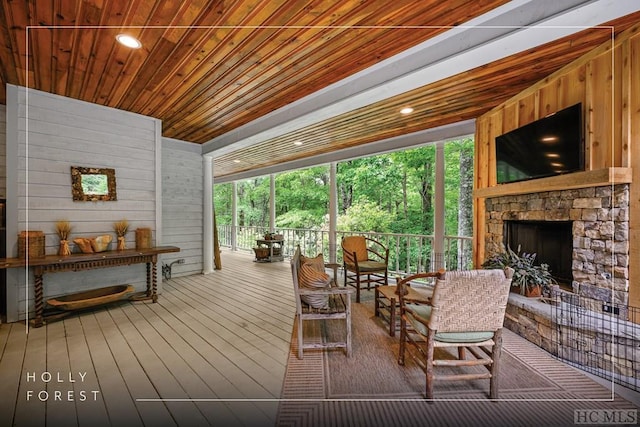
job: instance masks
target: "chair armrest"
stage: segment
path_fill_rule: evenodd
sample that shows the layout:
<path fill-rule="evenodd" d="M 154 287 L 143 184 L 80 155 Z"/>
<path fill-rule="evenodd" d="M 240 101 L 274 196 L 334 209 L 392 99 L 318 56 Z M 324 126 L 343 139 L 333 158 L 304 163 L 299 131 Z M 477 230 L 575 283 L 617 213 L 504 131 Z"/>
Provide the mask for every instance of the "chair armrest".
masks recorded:
<path fill-rule="evenodd" d="M 346 294 L 350 294 L 354 293 L 355 289 L 351 288 L 339 287 L 330 287 L 332 288 L 320 289 L 300 288 L 298 292 L 301 295 L 333 295 Z"/>
<path fill-rule="evenodd" d="M 414 319 L 425 326 L 425 327 L 429 328 L 428 321 L 426 320 L 421 316 L 417 314 L 410 308 L 406 306 L 404 306 L 404 310 L 405 314 L 407 312 L 411 314 L 413 319 Z"/>

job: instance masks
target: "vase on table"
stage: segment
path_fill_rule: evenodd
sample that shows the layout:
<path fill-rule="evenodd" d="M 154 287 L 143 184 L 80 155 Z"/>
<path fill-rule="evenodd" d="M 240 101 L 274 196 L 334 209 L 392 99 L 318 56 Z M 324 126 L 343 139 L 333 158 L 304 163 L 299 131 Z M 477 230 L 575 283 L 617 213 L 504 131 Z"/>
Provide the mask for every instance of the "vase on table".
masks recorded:
<path fill-rule="evenodd" d="M 70 255 L 71 253 L 71 251 L 67 240 L 60 240 L 59 250 L 58 254 L 61 255 Z"/>
<path fill-rule="evenodd" d="M 126 248 L 126 244 L 124 235 L 119 237 L 117 237 L 117 250 L 125 250 Z"/>

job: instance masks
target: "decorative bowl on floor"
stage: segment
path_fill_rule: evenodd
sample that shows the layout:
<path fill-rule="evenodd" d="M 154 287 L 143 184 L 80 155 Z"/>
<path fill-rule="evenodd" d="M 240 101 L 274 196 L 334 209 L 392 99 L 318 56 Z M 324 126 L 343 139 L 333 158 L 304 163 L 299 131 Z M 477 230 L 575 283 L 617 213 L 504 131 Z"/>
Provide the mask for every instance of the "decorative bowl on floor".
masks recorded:
<path fill-rule="evenodd" d="M 128 294 L 134 291 L 133 285 L 117 285 L 66 295 L 57 297 L 47 300 L 48 304 L 58 309 L 68 311 L 77 310 L 117 301 L 121 299 Z"/>

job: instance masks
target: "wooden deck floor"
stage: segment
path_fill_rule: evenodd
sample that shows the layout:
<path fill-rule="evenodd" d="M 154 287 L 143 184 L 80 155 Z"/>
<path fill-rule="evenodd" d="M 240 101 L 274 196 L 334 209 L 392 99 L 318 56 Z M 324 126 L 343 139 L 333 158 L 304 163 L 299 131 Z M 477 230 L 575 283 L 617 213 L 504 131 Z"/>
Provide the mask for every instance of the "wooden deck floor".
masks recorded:
<path fill-rule="evenodd" d="M 274 425 L 287 362 L 295 310 L 288 262 L 272 263 L 254 263 L 250 255 L 224 252 L 222 270 L 206 276 L 198 275 L 172 279 L 163 283 L 164 289 L 157 304 L 142 302 L 116 304 L 28 330 L 24 323 L 0 324 L 0 424 L 26 426 L 117 426 Z"/>
<path fill-rule="evenodd" d="M 222 270 L 206 276 L 198 275 L 166 280 L 157 305 L 147 302 L 121 303 L 78 314 L 37 329 L 27 329 L 24 323 L 0 324 L 0 425 L 29 426 L 197 426 L 216 425 L 273 426 L 276 422 L 290 345 L 295 309 L 288 262 L 254 264 L 252 255 L 224 251 Z"/>

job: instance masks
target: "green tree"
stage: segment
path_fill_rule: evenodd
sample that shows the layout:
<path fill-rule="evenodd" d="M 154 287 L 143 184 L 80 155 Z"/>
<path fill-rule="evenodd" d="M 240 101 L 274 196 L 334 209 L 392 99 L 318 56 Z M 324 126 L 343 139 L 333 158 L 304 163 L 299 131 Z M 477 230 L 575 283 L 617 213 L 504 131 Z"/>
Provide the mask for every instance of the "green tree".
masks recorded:
<path fill-rule="evenodd" d="M 390 227 L 393 220 L 393 215 L 381 208 L 377 203 L 370 201 L 365 198 L 360 198 L 348 208 L 344 214 L 338 216 L 337 223 L 337 229 L 341 231 L 381 232 L 382 233 L 390 231 Z"/>

